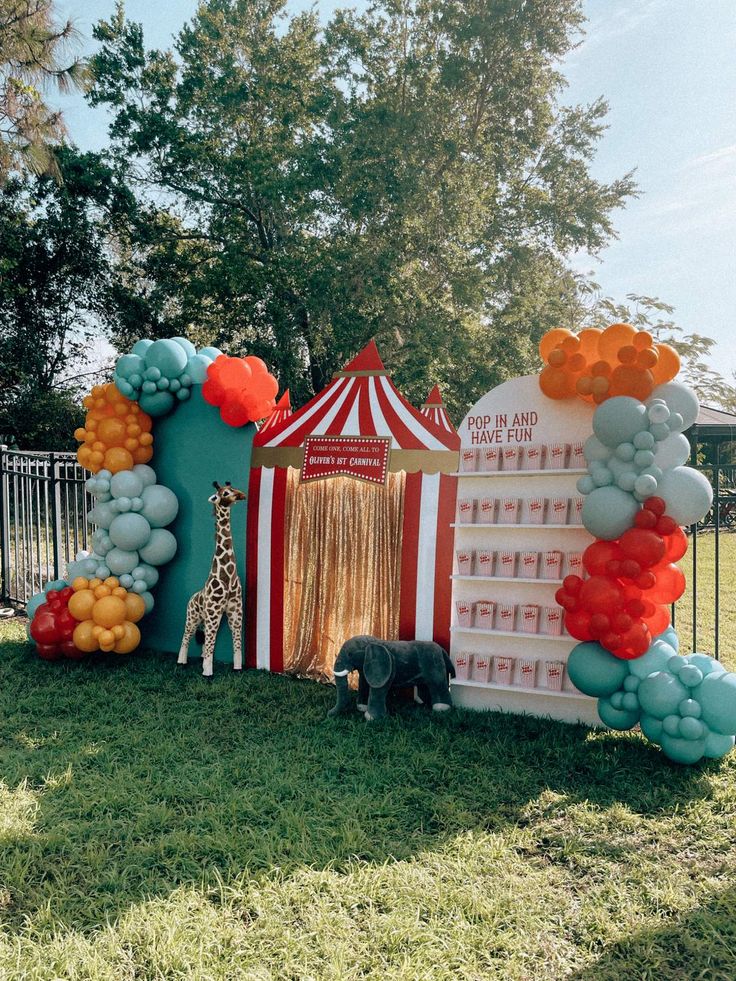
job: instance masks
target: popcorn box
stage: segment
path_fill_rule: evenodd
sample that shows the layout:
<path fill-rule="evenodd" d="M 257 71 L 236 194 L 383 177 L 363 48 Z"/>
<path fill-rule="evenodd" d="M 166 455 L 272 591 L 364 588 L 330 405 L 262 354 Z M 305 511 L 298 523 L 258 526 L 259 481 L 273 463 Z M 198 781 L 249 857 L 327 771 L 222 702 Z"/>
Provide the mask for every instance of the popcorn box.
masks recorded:
<path fill-rule="evenodd" d="M 473 523 L 475 519 L 477 504 L 476 500 L 471 498 L 462 498 L 458 500 L 457 506 L 459 522 L 464 524 Z"/>
<path fill-rule="evenodd" d="M 539 617 L 539 606 L 535 604 L 524 604 L 519 606 L 519 628 L 521 632 L 537 634 L 538 631 Z"/>
<path fill-rule="evenodd" d="M 582 524 L 582 514 L 585 498 L 581 496 L 576 496 L 570 499 L 570 523 L 578 524 Z"/>
<path fill-rule="evenodd" d="M 525 505 L 525 518 L 528 523 L 535 524 L 543 524 L 545 515 L 546 505 L 546 499 L 542 497 L 534 497 L 526 500 Z"/>
<path fill-rule="evenodd" d="M 556 550 L 553 550 L 542 553 L 541 566 L 541 579 L 560 579 L 562 568 L 562 553 Z"/>
<path fill-rule="evenodd" d="M 547 523 L 554 525 L 563 525 L 567 523 L 568 503 L 568 499 L 560 497 L 549 498 L 547 509 Z"/>
<path fill-rule="evenodd" d="M 502 577 L 515 577 L 516 573 L 516 552 L 509 550 L 502 550 L 497 553 L 496 568 L 496 575 Z"/>
<path fill-rule="evenodd" d="M 569 552 L 566 556 L 566 575 L 576 575 L 582 577 L 584 572 L 583 561 L 583 552 Z"/>
<path fill-rule="evenodd" d="M 494 498 L 488 497 L 484 497 L 479 500 L 476 519 L 479 523 L 486 524 L 491 524 L 495 523 L 496 502 Z"/>
<path fill-rule="evenodd" d="M 515 445 L 507 445 L 503 447 L 503 469 L 509 471 L 514 471 L 519 469 L 521 460 L 521 452 L 519 447 Z"/>
<path fill-rule="evenodd" d="M 458 549 L 456 552 L 457 571 L 459 575 L 472 575 L 473 557 L 474 553 L 470 550 L 462 549 Z"/>
<path fill-rule="evenodd" d="M 507 631 L 514 631 L 515 614 L 516 608 L 514 604 L 498 603 L 496 610 L 496 629 Z"/>
<path fill-rule="evenodd" d="M 499 471 L 501 464 L 501 446 L 491 446 L 480 449 L 479 454 L 479 464 L 482 471 L 490 472 Z"/>
<path fill-rule="evenodd" d="M 584 456 L 584 441 L 574 441 L 570 446 L 569 467 L 573 469 L 584 469 L 588 466 Z"/>
<path fill-rule="evenodd" d="M 535 688 L 536 663 L 533 659 L 521 658 L 519 661 L 519 681 L 522 687 Z"/>
<path fill-rule="evenodd" d="M 538 577 L 539 557 L 539 553 L 535 551 L 524 551 L 519 553 L 518 564 L 518 574 L 523 578 L 535 579 Z"/>
<path fill-rule="evenodd" d="M 520 502 L 518 498 L 504 497 L 499 500 L 498 509 L 498 523 L 503 524 L 517 524 L 519 519 Z"/>
<path fill-rule="evenodd" d="M 473 472 L 477 470 L 478 460 L 478 452 L 477 448 L 462 448 L 460 456 L 461 470 L 467 472 Z"/>
<path fill-rule="evenodd" d="M 502 684 L 510 684 L 512 679 L 514 666 L 514 659 L 506 656 L 496 656 L 494 659 L 494 678 L 497 683 Z"/>
<path fill-rule="evenodd" d="M 455 667 L 456 677 L 457 680 L 469 680 L 472 666 L 473 655 L 468 652 L 459 652 L 453 655 L 452 660 Z"/>
<path fill-rule="evenodd" d="M 546 444 L 545 453 L 545 469 L 559 470 L 566 468 L 569 454 L 569 445 L 561 442 Z"/>
<path fill-rule="evenodd" d="M 520 469 L 527 470 L 538 470 L 543 468 L 544 448 L 544 444 L 528 444 L 524 449 L 522 464 Z"/>
<path fill-rule="evenodd" d="M 475 552 L 475 575 L 490 577 L 493 575 L 493 569 L 494 551 L 487 549 L 482 549 Z"/>
<path fill-rule="evenodd" d="M 490 679 L 492 664 L 492 659 L 490 655 L 477 653 L 473 657 L 473 661 L 471 674 L 472 680 L 487 683 Z"/>
<path fill-rule="evenodd" d="M 564 669 L 564 662 L 560 661 L 545 661 L 545 671 L 546 687 L 559 692 L 562 688 Z"/>
<path fill-rule="evenodd" d="M 483 600 L 475 603 L 474 622 L 475 627 L 486 629 L 492 629 L 493 627 L 496 605 L 495 601 L 489 600 Z"/>
<path fill-rule="evenodd" d="M 463 627 L 470 627 L 472 624 L 473 609 L 471 603 L 463 600 L 458 600 L 456 603 L 457 625 Z"/>
<path fill-rule="evenodd" d="M 553 607 L 544 607 L 541 612 L 541 633 L 553 636 L 560 636 L 562 632 L 564 612 L 558 605 Z"/>

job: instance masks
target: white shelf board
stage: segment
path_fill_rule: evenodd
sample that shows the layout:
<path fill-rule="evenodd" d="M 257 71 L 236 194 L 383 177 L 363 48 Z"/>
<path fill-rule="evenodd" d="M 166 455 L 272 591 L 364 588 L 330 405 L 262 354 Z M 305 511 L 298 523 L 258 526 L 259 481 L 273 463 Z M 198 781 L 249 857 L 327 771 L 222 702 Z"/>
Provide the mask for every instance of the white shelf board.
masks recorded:
<path fill-rule="evenodd" d="M 504 530 L 515 529 L 551 530 L 570 529 L 578 529 L 586 532 L 584 525 L 580 524 L 547 524 L 513 523 L 506 524 L 498 523 L 458 523 L 451 523 L 451 528 L 468 529 L 500 529 Z"/>
<path fill-rule="evenodd" d="M 560 585 L 564 579 L 546 579 L 519 577 L 486 576 L 453 574 L 451 577 L 452 580 L 472 582 L 500 582 Z"/>
<path fill-rule="evenodd" d="M 535 470 L 463 471 L 451 473 L 449 476 L 478 478 L 525 476 L 529 476 L 542 475 L 546 476 L 583 475 L 588 473 L 587 469 L 576 469 L 571 469 L 557 470 L 553 469 L 547 470 L 543 469 Z"/>
<path fill-rule="evenodd" d="M 534 695 L 540 695 L 558 698 L 568 698 L 578 700 L 590 698 L 580 692 L 572 692 L 564 690 L 560 691 L 546 688 L 529 688 L 518 685 L 505 684 L 459 679 L 455 678 L 450 680 L 452 686 L 462 686 L 473 687 L 488 690 L 493 690 L 517 692 Z"/>
<path fill-rule="evenodd" d="M 554 635 L 538 633 L 527 633 L 520 631 L 508 631 L 474 627 L 465 627 L 458 625 L 452 625 L 450 629 L 452 633 L 468 633 L 489 636 L 499 636 L 507 638 L 519 638 L 528 640 L 563 641 L 569 644 L 573 643 L 577 643 L 574 638 L 566 634 L 558 635 Z"/>

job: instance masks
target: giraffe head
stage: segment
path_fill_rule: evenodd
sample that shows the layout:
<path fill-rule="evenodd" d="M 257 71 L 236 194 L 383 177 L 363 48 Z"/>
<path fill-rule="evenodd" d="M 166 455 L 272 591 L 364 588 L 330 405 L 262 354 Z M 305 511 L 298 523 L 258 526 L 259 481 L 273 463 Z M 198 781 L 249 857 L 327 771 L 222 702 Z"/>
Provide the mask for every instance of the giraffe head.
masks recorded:
<path fill-rule="evenodd" d="M 230 508 L 235 502 L 246 500 L 247 495 L 242 491 L 231 486 L 230 481 L 226 482 L 224 486 L 220 486 L 217 481 L 213 481 L 213 486 L 216 492 L 210 496 L 209 501 L 214 505 L 215 511 L 218 507 L 223 508 Z"/>

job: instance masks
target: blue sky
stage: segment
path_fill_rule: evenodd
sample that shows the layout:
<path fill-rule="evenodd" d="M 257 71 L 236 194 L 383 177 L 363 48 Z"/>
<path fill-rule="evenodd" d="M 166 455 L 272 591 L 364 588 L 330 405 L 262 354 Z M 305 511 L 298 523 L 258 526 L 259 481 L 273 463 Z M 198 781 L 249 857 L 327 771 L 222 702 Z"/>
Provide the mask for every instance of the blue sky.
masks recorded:
<path fill-rule="evenodd" d="M 574 262 L 581 271 L 592 271 L 606 293 L 621 301 L 630 292 L 657 296 L 675 306 L 676 321 L 686 330 L 713 336 L 718 342 L 712 364 L 730 378 L 736 365 L 736 2 L 724 0 L 585 0 L 586 34 L 563 66 L 569 82 L 564 101 L 589 102 L 603 95 L 610 104 L 609 126 L 592 168 L 596 177 L 609 180 L 633 168 L 642 194 L 614 217 L 619 237 L 596 260 L 580 254 Z M 128 17 L 143 23 L 147 46 L 163 47 L 196 9 L 196 0 L 127 0 Z M 78 95 L 55 100 L 64 108 L 71 139 L 84 148 L 99 148 L 106 142 L 105 112 L 91 110 Z M 62 0 L 57 5 L 60 15 L 73 17 L 91 52 L 91 25 L 112 13 L 115 0 Z M 323 1 L 317 5 L 324 15 L 340 5 Z M 310 4 L 291 0 L 294 10 Z"/>

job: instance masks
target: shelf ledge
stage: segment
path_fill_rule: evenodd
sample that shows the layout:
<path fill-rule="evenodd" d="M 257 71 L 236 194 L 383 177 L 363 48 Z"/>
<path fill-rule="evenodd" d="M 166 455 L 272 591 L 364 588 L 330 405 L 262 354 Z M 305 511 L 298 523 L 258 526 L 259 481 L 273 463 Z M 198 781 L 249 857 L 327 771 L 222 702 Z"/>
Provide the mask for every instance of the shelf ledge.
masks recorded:
<path fill-rule="evenodd" d="M 527 633 L 520 631 L 508 631 L 474 627 L 465 627 L 458 625 L 451 625 L 451 633 L 472 633 L 480 635 L 494 636 L 498 636 L 515 639 L 520 638 L 528 640 L 563 641 L 569 644 L 574 643 L 578 643 L 572 636 L 565 634 L 557 635 L 537 633 Z"/>
<path fill-rule="evenodd" d="M 450 579 L 459 581 L 482 582 L 501 582 L 560 585 L 564 579 L 547 579 L 520 577 L 511 577 L 489 576 L 452 574 Z"/>
<path fill-rule="evenodd" d="M 572 692 L 564 690 L 560 691 L 546 688 L 531 688 L 515 685 L 459 679 L 451 679 L 451 686 L 464 686 L 495 691 L 505 691 L 535 695 L 591 701 L 590 697 L 578 692 Z"/>

